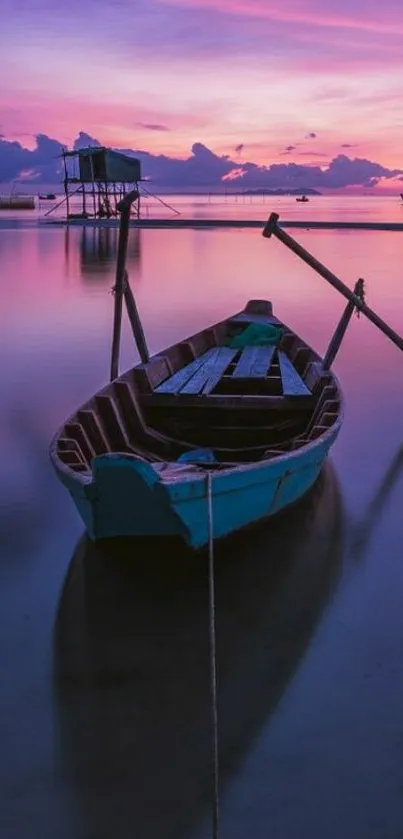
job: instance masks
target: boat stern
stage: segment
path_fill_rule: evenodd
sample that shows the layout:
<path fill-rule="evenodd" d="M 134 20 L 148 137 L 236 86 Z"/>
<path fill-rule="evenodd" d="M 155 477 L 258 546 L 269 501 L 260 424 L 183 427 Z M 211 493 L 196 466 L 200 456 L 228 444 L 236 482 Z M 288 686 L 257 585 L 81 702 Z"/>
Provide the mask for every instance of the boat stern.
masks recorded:
<path fill-rule="evenodd" d="M 170 502 L 169 495 L 160 479 L 157 464 L 153 465 L 134 455 L 126 454 L 105 454 L 94 458 L 92 463 L 93 479 L 91 483 L 86 489 L 86 495 L 91 505 L 92 515 L 92 539 L 112 538 L 119 536 L 167 536 L 178 535 L 186 539 L 186 528 L 175 512 Z"/>

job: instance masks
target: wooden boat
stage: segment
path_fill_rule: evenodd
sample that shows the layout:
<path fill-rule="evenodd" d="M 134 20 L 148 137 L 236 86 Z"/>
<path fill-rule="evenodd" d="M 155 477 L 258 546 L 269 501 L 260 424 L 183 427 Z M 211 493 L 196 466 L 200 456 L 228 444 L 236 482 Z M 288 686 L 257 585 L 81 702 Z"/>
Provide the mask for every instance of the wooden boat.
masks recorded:
<path fill-rule="evenodd" d="M 39 196 L 38 196 L 40 200 L 54 200 L 56 199 L 56 195 L 53 193 L 47 193 L 45 194 L 39 194 Z"/>
<path fill-rule="evenodd" d="M 338 434 L 342 420 L 342 395 L 335 375 L 324 368 L 318 355 L 299 337 L 273 314 L 271 302 L 251 300 L 244 310 L 167 349 L 115 379 L 80 408 L 64 425 L 51 444 L 51 458 L 58 476 L 69 491 L 92 539 L 137 535 L 178 535 L 195 549 L 207 544 L 209 536 L 207 493 L 211 487 L 213 503 L 213 536 L 217 539 L 278 512 L 299 500 L 317 480 L 323 463 Z M 281 339 L 277 346 L 231 346 L 250 325 L 275 328 Z"/>

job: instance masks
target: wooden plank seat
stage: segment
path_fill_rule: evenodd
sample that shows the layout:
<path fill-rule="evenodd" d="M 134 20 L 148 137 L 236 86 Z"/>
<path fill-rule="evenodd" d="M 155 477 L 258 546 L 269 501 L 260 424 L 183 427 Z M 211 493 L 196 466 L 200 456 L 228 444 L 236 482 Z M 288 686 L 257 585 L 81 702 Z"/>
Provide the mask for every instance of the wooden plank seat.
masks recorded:
<path fill-rule="evenodd" d="M 158 395 L 160 401 L 162 396 L 197 397 L 211 395 L 230 365 L 238 355 L 233 373 L 225 378 L 228 383 L 232 379 L 265 379 L 268 375 L 275 359 L 278 358 L 282 389 L 282 398 L 298 397 L 298 401 L 303 397 L 311 397 L 312 393 L 306 385 L 290 360 L 284 352 L 272 346 L 247 346 L 242 351 L 225 346 L 220 347 L 213 347 L 166 379 L 153 392 Z M 247 389 L 245 384 L 246 391 L 242 399 L 252 395 Z M 225 394 L 225 398 L 233 394 Z"/>
<path fill-rule="evenodd" d="M 265 378 L 272 363 L 276 348 L 275 346 L 248 346 L 243 349 L 239 360 L 233 373 L 233 377 L 238 378 Z"/>
<path fill-rule="evenodd" d="M 194 395 L 201 394 L 208 395 L 214 388 L 239 350 L 226 347 L 214 347 L 167 379 L 155 389 L 156 394 L 181 394 Z"/>
<path fill-rule="evenodd" d="M 206 352 L 184 367 L 180 369 L 174 374 L 162 382 L 155 390 L 156 393 L 167 394 L 175 394 L 180 392 L 185 385 L 206 361 L 216 356 L 218 348 L 216 347 L 210 349 Z"/>
<path fill-rule="evenodd" d="M 216 348 L 216 354 L 207 360 L 181 390 L 181 393 L 190 395 L 193 394 L 200 394 L 209 395 L 220 380 L 225 371 L 239 350 L 226 347 Z"/>
<path fill-rule="evenodd" d="M 278 355 L 283 392 L 284 396 L 296 396 L 301 397 L 306 396 L 310 396 L 311 392 L 305 384 L 292 363 L 283 351 L 279 350 Z"/>

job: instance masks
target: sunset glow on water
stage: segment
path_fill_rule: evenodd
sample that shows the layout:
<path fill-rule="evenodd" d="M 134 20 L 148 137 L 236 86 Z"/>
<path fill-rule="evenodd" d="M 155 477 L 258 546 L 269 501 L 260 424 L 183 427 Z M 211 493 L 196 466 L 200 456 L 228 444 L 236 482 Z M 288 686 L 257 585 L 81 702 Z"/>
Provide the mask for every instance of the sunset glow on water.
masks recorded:
<path fill-rule="evenodd" d="M 9 724 L 2 743 L 10 767 L 2 790 L 20 789 L 21 774 L 37 773 L 40 758 L 44 780 L 31 792 L 21 789 L 25 809 L 16 808 L 10 792 L 5 807 L 7 823 L 22 837 L 31 817 L 43 837 L 80 835 L 84 825 L 118 827 L 119 836 L 133 817 L 150 839 L 160 835 L 161 823 L 188 836 L 208 837 L 208 802 L 198 791 L 208 776 L 208 670 L 192 674 L 185 638 L 193 638 L 197 663 L 204 660 L 205 587 L 198 577 L 188 583 L 177 565 L 174 597 L 161 566 L 135 586 L 139 570 L 122 570 L 120 553 L 106 567 L 99 557 L 74 552 L 82 532 L 81 523 L 49 466 L 47 450 L 51 436 L 70 413 L 106 381 L 109 365 L 117 230 L 112 228 L 28 226 L 0 229 L 2 373 L 0 422 L 3 466 L 0 511 L 3 552 L 3 661 L 10 674 L 2 693 L 2 714 Z M 339 501 L 312 501 L 310 512 L 292 513 L 286 522 L 229 545 L 222 560 L 218 607 L 222 623 L 223 664 L 221 706 L 223 733 L 223 822 L 230 835 L 243 837 L 245 823 L 262 839 L 275 818 L 278 838 L 297 838 L 302 821 L 310 837 L 368 837 L 370 823 L 382 824 L 383 836 L 394 836 L 403 816 L 399 788 L 401 769 L 394 743 L 401 735 L 401 641 L 402 447 L 403 379 L 401 354 L 366 319 L 354 317 L 334 366 L 345 395 L 345 422 L 331 458 Z M 275 312 L 322 354 L 344 307 L 344 300 L 276 241 L 263 239 L 258 230 L 131 230 L 127 269 L 152 353 L 242 308 L 249 298 L 271 298 Z M 402 331 L 401 233 L 297 230 L 293 235 L 351 287 L 360 275 L 366 279 L 367 302 L 398 331 Z M 152 698 L 152 673 L 160 673 L 156 693 L 177 682 L 180 699 L 175 706 L 159 707 Z M 292 630 L 296 648 L 283 647 L 290 607 L 298 621 L 297 603 L 308 610 L 302 624 Z M 274 692 L 269 695 L 260 662 L 272 637 L 288 675 L 269 655 L 267 676 Z M 56 660 L 57 694 L 53 693 L 49 639 L 58 607 Z M 122 355 L 123 369 L 138 360 L 125 322 Z M 109 668 L 123 680 L 124 694 L 112 687 L 100 695 L 97 681 L 108 678 Z M 151 668 L 141 684 L 131 678 L 131 656 Z M 99 794 L 105 760 L 110 768 L 109 795 L 100 803 Z M 161 762 L 161 784 L 155 783 L 154 768 L 144 769 L 146 754 Z M 153 819 L 137 791 L 139 782 L 156 803 Z M 248 614 L 238 618 L 248 635 L 234 639 L 234 617 L 241 606 Z M 134 709 L 145 719 L 144 740 L 139 746 Z M 116 782 L 123 759 L 130 789 Z M 196 597 L 190 614 L 174 601 Z M 184 748 L 191 738 L 202 737 L 203 750 Z M 170 680 L 159 670 L 171 655 Z M 149 548 L 135 561 L 154 562 Z M 82 716 L 83 702 L 90 710 L 91 728 Z M 160 581 L 159 607 L 150 591 Z M 175 774 L 164 773 L 176 753 Z M 89 611 L 82 603 L 85 574 Z M 249 678 L 254 700 L 243 697 Z M 84 637 L 92 650 L 82 662 Z M 162 659 L 159 655 L 161 627 L 165 627 Z M 38 697 L 27 712 L 25 695 Z M 116 602 L 106 593 L 122 586 Z M 23 736 L 20 732 L 20 714 L 27 720 Z M 295 782 L 295 764 L 305 766 Z M 127 738 L 125 758 L 118 742 Z M 180 561 L 171 556 L 165 570 Z M 380 795 L 367 796 L 373 785 Z M 355 795 L 353 814 L 348 795 Z"/>
<path fill-rule="evenodd" d="M 1 0 L 0 51 L 0 561 L 0 657 L 3 675 L 0 696 L 0 838 L 17 839 L 212 839 L 212 739 L 207 558 L 165 540 L 121 540 L 102 547 L 89 543 L 68 493 L 58 482 L 48 459 L 49 442 L 66 419 L 107 382 L 110 365 L 118 220 L 105 218 L 124 192 L 140 187 L 140 216 L 150 227 L 130 228 L 127 269 L 151 354 L 241 310 L 249 299 L 271 299 L 274 313 L 323 356 L 347 302 L 276 239 L 262 239 L 262 227 L 271 212 L 304 225 L 287 231 L 350 288 L 363 277 L 366 303 L 403 336 L 403 226 L 402 0 L 87 0 Z M 403 835 L 403 619 L 403 354 L 364 317 L 353 316 L 333 367 L 344 395 L 344 422 L 330 458 L 311 494 L 286 514 L 214 545 L 219 743 L 219 839 L 400 839 Z M 121 370 L 132 367 L 139 359 L 125 316 L 122 335 Z M 379 224 L 383 230 L 313 229 L 314 222 Z M 30 210 L 7 209 L 16 198 Z M 77 218 L 66 225 L 67 210 Z"/>

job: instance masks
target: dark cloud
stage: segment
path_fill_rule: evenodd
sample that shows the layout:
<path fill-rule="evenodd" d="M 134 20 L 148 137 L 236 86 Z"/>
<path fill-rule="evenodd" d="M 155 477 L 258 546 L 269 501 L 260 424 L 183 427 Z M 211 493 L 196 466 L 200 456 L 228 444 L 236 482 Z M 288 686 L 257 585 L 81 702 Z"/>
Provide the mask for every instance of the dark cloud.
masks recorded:
<path fill-rule="evenodd" d="M 331 161 L 327 169 L 324 173 L 326 177 L 327 185 L 331 187 L 340 187 L 352 185 L 364 185 L 374 178 L 378 179 L 382 178 L 391 179 L 402 173 L 402 170 L 391 170 L 379 164 L 366 159 L 356 158 L 352 159 L 345 155 L 341 154 Z"/>
<path fill-rule="evenodd" d="M 244 148 L 244 144 L 242 143 L 241 143 L 237 145 L 234 150 L 237 155 L 240 155 L 242 152 Z"/>
<path fill-rule="evenodd" d="M 317 157 L 322 158 L 326 158 L 329 156 L 325 152 L 311 151 L 306 150 L 304 151 L 297 152 L 298 156 Z"/>
<path fill-rule="evenodd" d="M 283 155 L 287 155 L 289 154 L 296 149 L 296 146 L 294 145 L 287 145 L 281 153 Z"/>
<path fill-rule="evenodd" d="M 315 132 L 311 132 L 306 135 L 305 134 L 305 139 L 313 139 L 317 138 L 317 134 Z"/>
<path fill-rule="evenodd" d="M 138 122 L 137 121 L 136 126 L 152 131 L 161 132 L 166 132 L 171 131 L 169 127 L 163 124 L 153 123 L 148 123 Z"/>
<path fill-rule="evenodd" d="M 220 185 L 223 178 L 233 170 L 239 168 L 239 163 L 232 161 L 228 155 L 218 156 L 203 144 L 198 142 L 193 144 L 191 156 L 186 159 L 171 158 L 165 155 L 155 155 L 144 150 L 121 149 L 124 153 L 138 157 L 141 162 L 143 175 L 158 186 L 166 188 L 205 187 L 216 187 Z"/>
<path fill-rule="evenodd" d="M 356 146 L 356 144 L 344 143 L 342 145 L 341 143 L 341 148 L 349 149 L 357 147 Z"/>
<path fill-rule="evenodd" d="M 216 189 L 222 187 L 224 180 L 231 179 L 231 185 L 245 188 L 280 188 L 284 189 L 323 188 L 338 188 L 353 186 L 373 187 L 382 179 L 403 178 L 403 169 L 389 169 L 378 163 L 362 158 L 350 158 L 344 154 L 337 155 L 326 167 L 292 162 L 271 164 L 267 166 L 259 165 L 251 161 L 240 163 L 226 155 L 217 155 L 203 144 L 198 142 L 192 146 L 191 155 L 185 159 L 172 158 L 166 155 L 156 155 L 144 150 L 121 149 L 127 154 L 138 157 L 141 161 L 143 176 L 147 177 L 155 186 L 163 189 L 200 188 Z M 22 172 L 32 172 L 36 183 L 59 184 L 63 176 L 60 156 L 63 144 L 44 135 L 36 135 L 36 149 L 28 150 L 19 143 L 0 139 L 0 181 L 9 182 L 19 177 Z M 100 145 L 97 140 L 81 131 L 74 144 L 75 149 L 90 145 Z M 288 145 L 284 153 L 289 154 L 296 148 Z"/>
<path fill-rule="evenodd" d="M 19 177 L 21 172 L 32 171 L 38 182 L 47 182 L 54 183 L 60 180 L 61 170 L 60 154 L 62 149 L 62 144 L 40 133 L 36 138 L 36 148 L 32 151 L 25 148 L 19 143 L 0 139 L 0 180 L 9 182 Z"/>
<path fill-rule="evenodd" d="M 89 147 L 97 147 L 101 146 L 98 140 L 92 137 L 84 132 L 80 132 L 74 143 L 73 148 L 76 150 Z"/>

